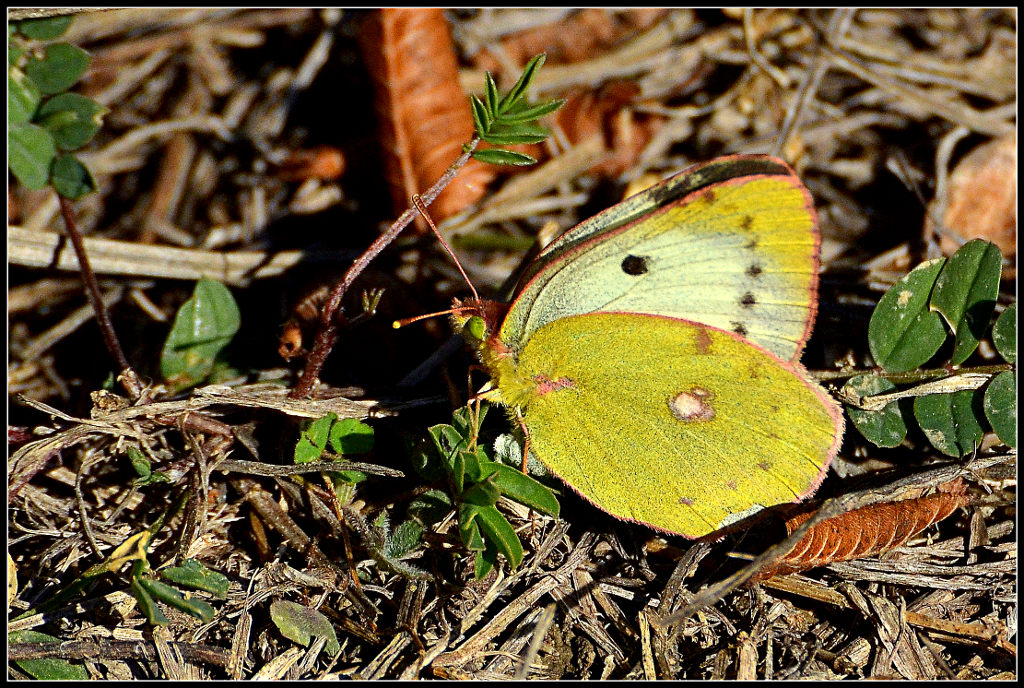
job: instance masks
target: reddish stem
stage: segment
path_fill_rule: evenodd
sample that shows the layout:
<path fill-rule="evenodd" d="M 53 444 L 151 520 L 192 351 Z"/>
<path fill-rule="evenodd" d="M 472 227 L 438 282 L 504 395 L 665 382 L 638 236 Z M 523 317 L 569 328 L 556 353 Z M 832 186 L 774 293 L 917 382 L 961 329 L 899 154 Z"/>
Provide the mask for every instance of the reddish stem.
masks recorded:
<path fill-rule="evenodd" d="M 309 396 L 337 339 L 338 329 L 336 314 L 347 290 L 373 259 L 383 251 L 412 221 L 419 212 L 414 208 L 409 208 L 393 223 L 386 232 L 378 237 L 365 252 L 358 257 L 339 282 L 335 284 L 321 311 L 318 331 L 304 369 L 296 386 L 289 394 L 289 398 L 305 398 Z M 479 142 L 475 137 L 462 154 L 432 187 L 420 196 L 423 204 L 428 206 L 452 180 L 468 161 Z"/>
<path fill-rule="evenodd" d="M 95 313 L 106 347 L 120 369 L 119 379 L 129 394 L 136 399 L 141 395 L 143 387 L 137 375 L 130 365 L 121 347 L 111 322 L 108 311 L 103 301 L 95 274 L 91 268 L 85 248 L 83 238 L 77 226 L 72 201 L 58 194 L 60 209 L 66 226 L 67 234 L 75 251 L 81 274 L 86 287 L 85 291 Z"/>

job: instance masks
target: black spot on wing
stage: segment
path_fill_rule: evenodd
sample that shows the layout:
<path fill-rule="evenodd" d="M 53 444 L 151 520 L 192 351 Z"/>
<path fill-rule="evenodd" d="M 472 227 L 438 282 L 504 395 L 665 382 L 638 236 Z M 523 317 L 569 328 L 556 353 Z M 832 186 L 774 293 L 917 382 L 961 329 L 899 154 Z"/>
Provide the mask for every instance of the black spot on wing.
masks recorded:
<path fill-rule="evenodd" d="M 626 275 L 636 276 L 643 275 L 649 271 L 649 259 L 643 256 L 627 255 L 623 260 L 621 264 L 621 268 Z"/>
<path fill-rule="evenodd" d="M 753 293 L 747 292 L 740 298 L 740 303 L 744 308 L 749 308 L 757 304 L 757 300 Z"/>
<path fill-rule="evenodd" d="M 752 278 L 757 278 L 763 274 L 763 268 L 758 264 L 755 263 L 748 266 L 746 270 L 746 275 Z"/>
<path fill-rule="evenodd" d="M 732 327 L 732 331 L 736 334 L 745 337 L 748 335 L 748 331 L 746 327 L 743 323 L 734 321 L 730 323 Z"/>

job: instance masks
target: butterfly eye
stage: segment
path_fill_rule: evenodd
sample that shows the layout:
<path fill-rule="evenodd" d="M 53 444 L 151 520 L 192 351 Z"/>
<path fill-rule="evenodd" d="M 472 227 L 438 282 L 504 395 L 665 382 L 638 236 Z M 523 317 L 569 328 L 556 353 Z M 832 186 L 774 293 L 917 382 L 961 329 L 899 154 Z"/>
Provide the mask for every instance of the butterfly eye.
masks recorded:
<path fill-rule="evenodd" d="M 486 338 L 486 324 L 483 318 L 479 316 L 471 316 L 466 322 L 463 328 L 463 335 L 476 341 L 484 341 Z"/>

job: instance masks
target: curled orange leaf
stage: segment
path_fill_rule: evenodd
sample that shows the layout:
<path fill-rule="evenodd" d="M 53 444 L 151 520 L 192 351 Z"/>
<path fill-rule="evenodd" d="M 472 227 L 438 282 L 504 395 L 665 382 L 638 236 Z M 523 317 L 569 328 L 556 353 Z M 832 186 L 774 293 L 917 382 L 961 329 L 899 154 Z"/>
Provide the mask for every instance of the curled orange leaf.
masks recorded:
<path fill-rule="evenodd" d="M 360 32 L 363 53 L 374 83 L 375 107 L 381 119 L 381 142 L 385 157 L 385 168 L 396 214 L 409 207 L 411 195 L 423 192 L 436 182 L 461 153 L 461 146 L 473 139 L 474 129 L 469 101 L 459 82 L 457 61 L 448 23 L 441 9 L 415 8 L 391 8 L 372 13 Z M 438 222 L 476 201 L 486 190 L 495 173 L 494 167 L 472 159 L 430 207 L 431 214 Z"/>
<path fill-rule="evenodd" d="M 624 81 L 611 82 L 596 90 L 579 92 L 569 97 L 565 106 L 554 115 L 555 123 L 560 127 L 568 141 L 573 144 L 581 143 L 594 136 L 602 137 L 609 156 L 589 171 L 602 176 L 615 177 L 627 170 L 635 163 L 663 120 L 659 117 L 633 114 L 630 106 L 639 93 L 639 88 L 635 83 Z"/>
<path fill-rule="evenodd" d="M 847 561 L 876 555 L 901 546 L 926 528 L 942 520 L 967 503 L 966 486 L 961 478 L 939 486 L 936 493 L 905 500 L 877 504 L 854 510 L 824 521 L 812 527 L 790 552 L 774 564 L 761 570 L 752 580 L 763 580 L 774 576 L 806 570 L 836 562 Z M 786 523 L 787 532 L 791 534 L 815 513 L 811 511 L 791 516 Z"/>

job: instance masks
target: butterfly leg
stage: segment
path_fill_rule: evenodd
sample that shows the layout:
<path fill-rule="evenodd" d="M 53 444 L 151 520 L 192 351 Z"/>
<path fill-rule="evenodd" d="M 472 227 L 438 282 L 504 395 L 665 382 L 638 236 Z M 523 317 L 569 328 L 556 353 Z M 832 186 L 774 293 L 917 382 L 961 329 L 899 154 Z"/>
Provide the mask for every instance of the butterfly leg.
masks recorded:
<path fill-rule="evenodd" d="M 523 474 L 528 474 L 528 457 L 530 436 L 529 431 L 526 425 L 520 409 L 515 408 L 515 416 L 524 436 L 521 470 Z M 534 518 L 534 512 L 531 508 L 530 512 L 531 530 L 531 538 L 533 537 L 536 525 Z"/>
<path fill-rule="evenodd" d="M 518 423 L 523 433 L 524 440 L 523 445 L 521 470 L 523 474 L 527 474 L 528 454 L 530 439 L 530 435 L 521 412 L 517 407 L 515 410 L 515 415 Z"/>

